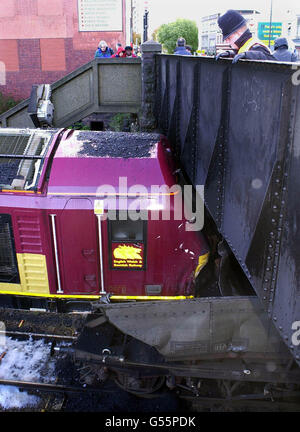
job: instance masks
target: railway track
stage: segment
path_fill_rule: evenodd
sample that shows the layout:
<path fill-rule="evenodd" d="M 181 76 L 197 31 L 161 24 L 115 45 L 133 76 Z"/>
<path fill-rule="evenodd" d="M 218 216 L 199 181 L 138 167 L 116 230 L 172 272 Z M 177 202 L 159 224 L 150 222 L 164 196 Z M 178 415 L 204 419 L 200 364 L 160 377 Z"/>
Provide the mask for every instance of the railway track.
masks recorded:
<path fill-rule="evenodd" d="M 47 383 L 35 382 L 30 382 L 15 380 L 6 380 L 0 379 L 0 385 L 15 386 L 24 389 L 52 392 L 65 393 L 77 393 L 98 392 L 102 389 L 99 388 L 74 386 Z M 108 390 L 104 390 L 107 392 Z"/>
<path fill-rule="evenodd" d="M 82 392 L 85 388 L 65 384 L 46 382 L 38 382 L 34 380 L 30 381 L 16 379 L 15 380 L 12 373 L 1 378 L 0 379 L 0 385 L 14 387 L 20 389 L 23 391 L 29 391 L 31 395 L 38 396 L 40 400 L 35 408 L 31 408 L 35 411 L 61 411 L 63 406 L 66 402 L 67 397 L 66 395 L 71 392 L 76 393 Z M 58 344 L 63 343 L 71 343 L 76 342 L 77 336 L 47 333 L 42 333 L 31 331 L 8 330 L 10 331 L 0 331 L 0 337 L 6 336 L 5 337 L 24 344 L 24 341 L 43 341 L 47 347 L 50 357 L 52 356 L 54 347 Z M 0 364 L 11 351 L 10 342 L 7 341 L 0 348 Z"/>
<path fill-rule="evenodd" d="M 37 333 L 32 332 L 12 331 L 0 331 L 0 336 L 4 335 L 8 337 L 12 337 L 18 339 L 30 338 L 37 339 L 41 339 L 57 341 L 75 341 L 77 340 L 77 336 L 60 335 Z"/>
<path fill-rule="evenodd" d="M 177 397 L 187 403 L 191 411 L 250 411 L 289 411 L 300 412 L 300 393 L 291 391 L 286 393 L 289 399 L 281 398 L 282 394 L 276 392 L 271 395 L 265 394 L 242 394 L 238 396 L 225 398 L 219 397 L 206 397 L 202 395 L 188 395 L 183 386 L 183 392 L 178 385 Z M 104 393 L 109 393 L 117 395 L 116 388 L 110 388 L 107 384 L 96 386 L 84 384 L 77 380 L 70 377 L 65 380 L 64 373 L 60 378 L 58 375 L 55 382 L 45 382 L 29 381 L 17 379 L 0 379 L 0 385 L 17 387 L 41 398 L 39 405 L 34 411 L 63 411 L 68 403 L 69 399 L 73 397 L 85 399 L 99 396 Z M 51 343 L 51 353 L 56 345 L 67 343 L 73 343 L 77 341 L 77 336 L 23 331 L 14 331 L 0 332 L 0 336 L 5 333 L 7 337 L 22 341 L 27 340 L 42 340 L 46 343 Z M 1 351 L 0 353 L 0 364 L 1 362 Z"/>
<path fill-rule="evenodd" d="M 296 401 L 272 400 L 262 396 L 260 399 L 254 397 L 251 399 L 246 400 L 242 398 L 231 399 L 213 398 L 209 397 L 205 398 L 200 397 L 200 398 L 184 396 L 180 397 L 190 404 L 190 410 L 193 412 L 243 412 L 300 412 L 300 404 Z"/>

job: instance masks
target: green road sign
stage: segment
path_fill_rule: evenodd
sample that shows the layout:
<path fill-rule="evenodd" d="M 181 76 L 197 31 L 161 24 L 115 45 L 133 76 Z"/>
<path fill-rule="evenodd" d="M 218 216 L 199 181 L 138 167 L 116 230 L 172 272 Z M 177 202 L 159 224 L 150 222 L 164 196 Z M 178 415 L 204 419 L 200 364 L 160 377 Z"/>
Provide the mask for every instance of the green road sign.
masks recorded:
<path fill-rule="evenodd" d="M 273 22 L 271 25 L 271 31 L 270 28 L 270 23 L 268 22 L 259 22 L 258 25 L 258 38 L 262 41 L 266 43 L 268 43 L 270 39 L 272 45 L 274 44 L 274 40 L 282 35 L 282 23 L 280 22 Z"/>

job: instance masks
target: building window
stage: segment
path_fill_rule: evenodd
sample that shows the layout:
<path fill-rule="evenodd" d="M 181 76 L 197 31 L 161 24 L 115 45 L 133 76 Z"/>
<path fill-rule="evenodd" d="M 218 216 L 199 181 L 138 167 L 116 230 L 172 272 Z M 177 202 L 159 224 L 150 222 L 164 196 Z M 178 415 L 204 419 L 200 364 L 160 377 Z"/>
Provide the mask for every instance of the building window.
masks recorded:
<path fill-rule="evenodd" d="M 298 17 L 297 20 L 297 37 L 300 38 L 300 17 Z"/>
<path fill-rule="evenodd" d="M 206 36 L 204 37 L 202 37 L 202 46 L 201 44 L 202 49 L 203 49 L 207 50 L 208 48 L 208 37 Z"/>
<path fill-rule="evenodd" d="M 13 235 L 12 226 L 11 216 L 8 214 L 0 214 L 0 283 L 18 283 L 20 282 L 16 256 L 14 239 Z"/>

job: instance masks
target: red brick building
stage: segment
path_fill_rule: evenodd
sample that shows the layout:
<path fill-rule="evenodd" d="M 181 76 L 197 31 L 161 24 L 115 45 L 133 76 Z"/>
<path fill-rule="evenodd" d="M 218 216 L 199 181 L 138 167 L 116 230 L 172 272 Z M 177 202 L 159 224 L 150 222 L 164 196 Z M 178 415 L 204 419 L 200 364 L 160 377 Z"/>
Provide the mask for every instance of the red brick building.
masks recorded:
<path fill-rule="evenodd" d="M 29 97 L 32 85 L 42 83 L 52 83 L 94 58 L 94 54 L 100 40 L 105 40 L 114 50 L 117 42 L 126 44 L 126 0 L 0 0 L 0 92 L 7 95 L 11 95 L 15 98 L 22 99 Z M 99 28 L 109 29 L 106 31 L 90 31 Z"/>

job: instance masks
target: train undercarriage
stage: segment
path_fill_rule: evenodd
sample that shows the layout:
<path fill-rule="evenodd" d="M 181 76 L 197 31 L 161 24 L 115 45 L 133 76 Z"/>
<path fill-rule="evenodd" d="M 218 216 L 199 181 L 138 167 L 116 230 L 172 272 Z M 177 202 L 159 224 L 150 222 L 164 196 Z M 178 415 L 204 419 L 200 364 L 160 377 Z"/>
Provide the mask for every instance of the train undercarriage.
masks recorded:
<path fill-rule="evenodd" d="M 179 320 L 178 312 L 180 308 L 180 317 L 184 316 L 182 305 L 177 311 L 164 305 L 152 305 L 151 314 L 157 315 L 162 306 L 166 312 L 161 315 L 165 321 L 165 332 L 158 339 L 156 329 L 149 328 L 149 333 L 143 339 L 140 335 L 146 333 L 140 320 L 147 326 L 149 317 L 150 305 L 140 304 L 139 311 L 127 305 L 110 305 L 89 316 L 77 342 L 71 349 L 57 349 L 57 352 L 65 352 L 71 355 L 79 373 L 81 384 L 88 386 L 102 384 L 111 378 L 121 389 L 140 397 L 157 397 L 171 391 L 197 409 L 214 408 L 224 410 L 246 409 L 249 402 L 253 409 L 277 407 L 281 406 L 294 410 L 300 399 L 300 377 L 299 368 L 277 338 L 276 333 L 271 331 L 263 336 L 264 331 L 259 327 L 258 310 L 255 298 L 232 299 L 231 308 L 240 321 L 239 333 L 236 326 L 231 326 L 231 338 L 225 335 L 218 337 L 217 332 L 221 330 L 221 320 L 214 326 L 213 322 L 223 306 L 226 317 L 233 316 L 228 307 L 228 299 L 204 299 L 200 301 L 202 309 L 209 305 L 210 311 L 208 319 L 212 325 L 206 333 L 210 334 L 210 340 L 205 336 L 202 327 L 209 325 L 204 323 L 196 329 L 192 325 L 190 329 L 194 334 L 194 338 L 185 336 L 180 340 L 179 331 L 175 337 L 176 330 L 167 341 L 167 332 L 171 333 L 169 324 L 174 320 Z M 128 324 L 132 319 L 143 327 L 138 335 Z M 186 313 L 191 316 L 195 312 L 187 302 Z M 119 330 L 126 318 L 126 334 Z M 256 347 L 251 340 L 251 332 L 256 341 Z M 238 340 L 238 333 L 243 334 L 244 339 Z M 265 337 L 271 342 L 267 345 Z M 118 316 L 117 322 L 113 319 Z M 110 321 L 115 321 L 113 326 Z"/>
<path fill-rule="evenodd" d="M 70 355 L 78 373 L 80 384 L 87 387 L 99 385 L 99 391 L 107 380 L 113 380 L 121 389 L 140 397 L 152 398 L 170 392 L 183 399 L 195 410 L 245 410 L 300 409 L 300 370 L 266 313 L 226 243 L 212 227 L 205 226 L 211 249 L 210 261 L 197 278 L 195 298 L 187 300 L 114 303 L 108 294 L 97 301 L 74 301 L 58 299 L 43 299 L 1 296 L 1 306 L 7 310 L 27 309 L 29 314 L 44 313 L 48 315 L 62 314 L 80 316 L 81 324 L 78 338 L 71 347 L 63 348 L 53 346 L 53 355 Z"/>

